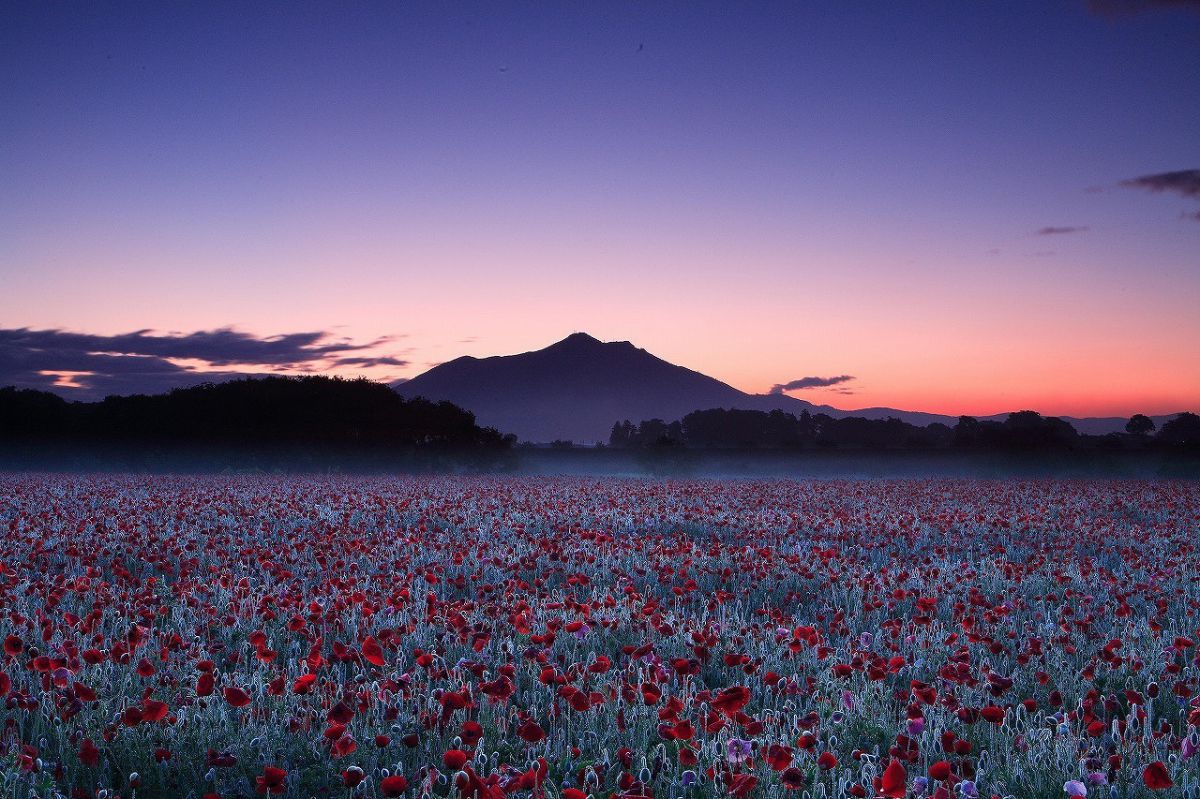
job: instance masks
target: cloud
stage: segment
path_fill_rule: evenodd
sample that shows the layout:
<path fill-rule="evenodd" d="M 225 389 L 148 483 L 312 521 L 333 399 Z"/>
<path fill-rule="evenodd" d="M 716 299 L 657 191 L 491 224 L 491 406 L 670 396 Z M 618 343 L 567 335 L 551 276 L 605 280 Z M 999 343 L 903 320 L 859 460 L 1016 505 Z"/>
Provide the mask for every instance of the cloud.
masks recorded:
<path fill-rule="evenodd" d="M 110 394 L 155 393 L 183 386 L 247 376 L 290 372 L 316 372 L 339 366 L 402 366 L 408 363 L 390 356 L 348 355 L 386 344 L 394 339 L 387 337 L 361 344 L 320 331 L 261 337 L 230 328 L 194 332 L 161 334 L 146 329 L 110 336 L 71 332 L 58 329 L 0 328 L 0 384 L 54 391 L 74 399 L 95 399 Z"/>
<path fill-rule="evenodd" d="M 1176 193 L 1188 198 L 1200 200 L 1200 169 L 1188 169 L 1142 176 L 1120 182 L 1122 186 L 1142 189 L 1154 192 L 1165 192 Z"/>
<path fill-rule="evenodd" d="M 1188 9 L 1200 12 L 1200 0 L 1088 0 L 1088 7 L 1093 13 L 1108 16 L 1122 14 L 1132 14 L 1165 9 Z"/>
<path fill-rule="evenodd" d="M 1200 200 L 1200 169 L 1189 169 L 1146 175 L 1122 181 L 1120 185 L 1126 187 L 1140 189 L 1157 193 L 1174 193 L 1189 199 Z M 1187 211 L 1180 214 L 1180 218 L 1200 221 L 1200 212 Z"/>
<path fill-rule="evenodd" d="M 351 357 L 338 358 L 334 361 L 334 365 L 341 366 L 358 366 L 362 367 L 391 366 L 403 367 L 409 365 L 408 361 L 390 356 L 374 357 L 357 356 Z"/>
<path fill-rule="evenodd" d="M 781 384 L 774 385 L 769 393 L 775 395 L 790 391 L 813 388 L 829 387 L 855 379 L 852 375 L 841 375 L 840 376 L 826 377 L 809 376 Z"/>
<path fill-rule="evenodd" d="M 1086 226 L 1047 226 L 1036 231 L 1035 235 L 1043 236 L 1068 234 L 1084 232 L 1088 231 L 1090 228 Z"/>

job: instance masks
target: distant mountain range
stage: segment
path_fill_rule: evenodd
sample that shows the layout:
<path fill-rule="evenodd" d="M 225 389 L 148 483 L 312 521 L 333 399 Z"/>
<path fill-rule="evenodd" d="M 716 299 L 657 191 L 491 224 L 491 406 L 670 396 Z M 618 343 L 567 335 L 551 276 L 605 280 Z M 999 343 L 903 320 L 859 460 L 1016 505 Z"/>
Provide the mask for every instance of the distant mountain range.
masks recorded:
<path fill-rule="evenodd" d="M 696 371 L 667 362 L 626 341 L 603 342 L 585 333 L 576 333 L 543 349 L 514 355 L 479 358 L 466 356 L 438 365 L 416 377 L 393 385 L 404 396 L 449 401 L 474 413 L 479 424 L 516 434 L 522 441 L 543 442 L 568 439 L 580 444 L 607 440 L 612 424 L 618 420 L 679 419 L 692 411 L 716 408 L 821 413 L 837 418 L 852 416 L 879 419 L 893 417 L 921 426 L 936 422 L 954 426 L 958 417 L 880 407 L 848 410 L 815 404 L 783 394 L 750 394 Z M 1064 418 L 1081 433 L 1099 435 L 1123 430 L 1126 418 Z M 1159 426 L 1171 416 L 1152 417 Z M 1006 413 L 984 419 L 1004 420 Z"/>

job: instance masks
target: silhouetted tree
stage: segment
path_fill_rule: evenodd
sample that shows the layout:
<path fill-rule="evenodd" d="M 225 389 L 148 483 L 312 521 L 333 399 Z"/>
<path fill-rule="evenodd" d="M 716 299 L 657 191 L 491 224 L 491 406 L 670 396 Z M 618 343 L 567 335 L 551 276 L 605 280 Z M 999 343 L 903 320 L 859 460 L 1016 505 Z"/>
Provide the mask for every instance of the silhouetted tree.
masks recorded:
<path fill-rule="evenodd" d="M 1192 447 L 1200 447 L 1200 416 L 1190 412 L 1184 412 L 1165 422 L 1158 433 L 1157 439 L 1167 444 L 1180 445 Z"/>
<path fill-rule="evenodd" d="M 634 427 L 628 419 L 623 421 L 614 423 L 612 430 L 610 434 L 609 443 L 613 448 L 625 448 L 631 445 L 635 431 Z"/>
<path fill-rule="evenodd" d="M 1151 418 L 1143 414 L 1134 414 L 1128 421 L 1125 426 L 1126 432 L 1133 435 L 1142 436 L 1147 435 L 1155 430 L 1156 425 Z"/>
<path fill-rule="evenodd" d="M 972 447 L 980 444 L 981 430 L 981 425 L 977 418 L 963 415 L 959 417 L 958 422 L 953 430 L 955 446 L 964 447 Z"/>

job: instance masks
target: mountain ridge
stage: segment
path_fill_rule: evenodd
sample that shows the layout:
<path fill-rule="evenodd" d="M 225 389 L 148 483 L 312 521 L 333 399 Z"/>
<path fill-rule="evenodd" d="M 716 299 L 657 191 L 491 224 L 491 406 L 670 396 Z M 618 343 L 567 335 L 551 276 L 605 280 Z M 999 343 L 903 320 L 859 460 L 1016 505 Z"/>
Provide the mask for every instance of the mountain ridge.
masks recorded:
<path fill-rule="evenodd" d="M 712 408 L 821 413 L 837 418 L 858 417 L 873 419 L 898 418 L 921 427 L 935 422 L 954 426 L 957 416 L 879 407 L 844 410 L 781 394 L 751 394 L 698 371 L 669 362 L 627 341 L 604 342 L 584 332 L 576 332 L 542 349 L 509 355 L 462 356 L 438 365 L 413 378 L 392 385 L 402 396 L 447 400 L 474 413 L 481 424 L 516 434 L 522 440 L 542 443 L 560 439 L 586 443 L 606 440 L 614 422 L 627 419 L 636 422 L 656 417 L 671 422 L 693 411 Z M 1060 417 L 1086 435 L 1123 431 L 1124 417 Z M 986 420 L 1004 420 L 1006 413 L 979 418 Z M 1172 415 L 1152 417 L 1158 426 Z"/>

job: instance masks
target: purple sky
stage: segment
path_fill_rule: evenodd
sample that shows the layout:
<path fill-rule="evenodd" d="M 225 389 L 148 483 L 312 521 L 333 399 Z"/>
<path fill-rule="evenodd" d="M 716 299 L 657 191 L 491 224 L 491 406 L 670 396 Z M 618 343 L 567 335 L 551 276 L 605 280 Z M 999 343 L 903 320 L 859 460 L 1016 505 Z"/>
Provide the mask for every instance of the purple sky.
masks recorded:
<path fill-rule="evenodd" d="M 986 414 L 1022 407 L 1076 415 L 1172 412 L 1200 406 L 1200 2 L 1019 2 L 548 5 L 233 3 L 24 3 L 5 8 L 0 40 L 0 383 L 90 385 L 93 391 L 159 388 L 210 371 L 332 370 L 387 379 L 414 375 L 443 359 L 536 349 L 577 330 L 637 345 L 756 393 L 817 376 L 854 375 L 854 380 L 786 389 L 820 403 Z"/>

